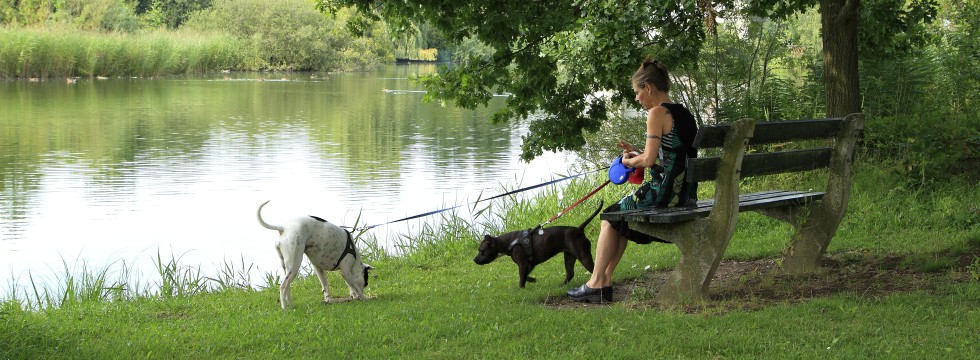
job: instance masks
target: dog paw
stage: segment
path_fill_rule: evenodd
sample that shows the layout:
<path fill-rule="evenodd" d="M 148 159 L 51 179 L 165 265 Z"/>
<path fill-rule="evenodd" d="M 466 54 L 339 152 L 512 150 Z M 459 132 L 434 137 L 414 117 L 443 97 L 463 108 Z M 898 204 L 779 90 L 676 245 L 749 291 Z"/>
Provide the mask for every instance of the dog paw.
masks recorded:
<path fill-rule="evenodd" d="M 526 279 L 527 282 L 535 283 L 536 282 L 536 278 L 528 276 Z"/>

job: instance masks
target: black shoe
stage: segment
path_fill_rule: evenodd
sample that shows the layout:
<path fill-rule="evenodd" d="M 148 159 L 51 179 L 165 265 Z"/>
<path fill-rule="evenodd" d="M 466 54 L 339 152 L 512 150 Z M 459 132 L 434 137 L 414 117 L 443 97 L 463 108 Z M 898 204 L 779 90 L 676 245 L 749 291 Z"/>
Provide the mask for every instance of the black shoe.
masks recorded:
<path fill-rule="evenodd" d="M 581 286 L 568 291 L 567 293 L 574 301 L 581 302 L 597 303 L 608 302 L 612 302 L 612 295 L 613 291 L 612 286 L 610 286 L 599 288 L 589 288 L 586 283 Z"/>

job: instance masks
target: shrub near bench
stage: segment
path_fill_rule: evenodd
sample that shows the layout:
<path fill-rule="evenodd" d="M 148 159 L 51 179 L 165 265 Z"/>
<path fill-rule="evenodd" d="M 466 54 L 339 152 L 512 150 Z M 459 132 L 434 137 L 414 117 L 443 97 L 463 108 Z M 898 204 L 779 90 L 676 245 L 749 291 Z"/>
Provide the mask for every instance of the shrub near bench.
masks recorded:
<path fill-rule="evenodd" d="M 681 257 L 673 272 L 657 295 L 658 301 L 665 304 L 689 304 L 707 300 L 708 287 L 734 232 L 739 212 L 754 211 L 791 224 L 796 230 L 783 259 L 783 265 L 788 273 L 806 273 L 816 270 L 846 210 L 850 188 L 851 165 L 857 138 L 863 129 L 863 115 L 858 113 L 841 118 L 771 122 L 739 121 L 729 125 L 707 126 L 700 129 L 695 140 L 695 147 L 702 149 L 721 148 L 721 155 L 688 159 L 686 182 L 715 182 L 714 199 L 699 201 L 696 205 L 667 208 L 651 208 L 601 214 L 601 220 L 626 220 L 632 229 L 670 241 L 679 248 Z M 826 168 L 828 188 L 823 192 L 779 189 L 740 195 L 739 182 L 742 177 L 807 171 Z M 785 151 L 760 151 L 746 154 L 746 146 L 798 142 L 802 146 L 817 144 L 812 147 Z M 823 146 L 827 141 L 804 141 L 828 139 L 833 145 Z"/>

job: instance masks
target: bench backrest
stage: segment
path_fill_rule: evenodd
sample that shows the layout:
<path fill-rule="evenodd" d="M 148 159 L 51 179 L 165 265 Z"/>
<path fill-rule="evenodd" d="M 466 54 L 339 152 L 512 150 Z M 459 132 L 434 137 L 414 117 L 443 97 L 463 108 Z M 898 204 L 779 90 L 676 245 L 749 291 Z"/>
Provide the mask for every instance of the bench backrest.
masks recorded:
<path fill-rule="evenodd" d="M 832 144 L 825 147 L 783 151 L 746 153 L 742 161 L 740 174 L 742 178 L 753 176 L 805 171 L 829 167 L 834 148 Z M 756 122 L 753 134 L 749 140 L 747 145 L 775 144 L 794 141 L 829 139 L 837 139 L 843 128 L 844 118 L 768 122 Z M 692 182 L 715 181 L 721 161 L 720 156 L 711 156 L 688 159 L 686 181 Z M 700 150 L 723 147 L 726 135 L 731 125 L 702 126 L 695 139 L 694 146 Z"/>

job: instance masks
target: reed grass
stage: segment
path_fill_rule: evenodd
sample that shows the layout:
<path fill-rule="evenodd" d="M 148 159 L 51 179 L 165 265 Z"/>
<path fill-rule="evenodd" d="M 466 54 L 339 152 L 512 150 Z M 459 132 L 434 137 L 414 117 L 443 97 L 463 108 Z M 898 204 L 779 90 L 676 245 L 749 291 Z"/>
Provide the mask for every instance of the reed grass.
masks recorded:
<path fill-rule="evenodd" d="M 199 267 L 186 266 L 179 263 L 181 257 L 174 257 L 172 253 L 169 260 L 165 260 L 158 250 L 155 262 L 156 268 L 160 276 L 160 280 L 157 287 L 159 290 L 158 295 L 163 298 L 170 298 L 192 296 L 203 292 L 207 290 L 207 278 L 201 274 Z"/>
<path fill-rule="evenodd" d="M 241 41 L 223 34 L 202 34 L 185 31 L 146 31 L 134 33 L 94 33 L 52 26 L 41 29 L 0 27 L 0 78 L 11 79 L 89 77 L 147 77 L 206 72 L 227 69 L 237 69 L 242 61 L 240 53 Z"/>
<path fill-rule="evenodd" d="M 218 274 L 213 277 L 206 277 L 204 278 L 214 284 L 212 288 L 217 291 L 225 291 L 235 289 L 239 289 L 246 290 L 251 289 L 252 285 L 251 276 L 251 270 L 256 266 L 253 264 L 246 265 L 245 259 L 241 255 L 240 262 L 236 264 L 235 262 L 224 259 L 221 267 L 217 270 Z"/>

